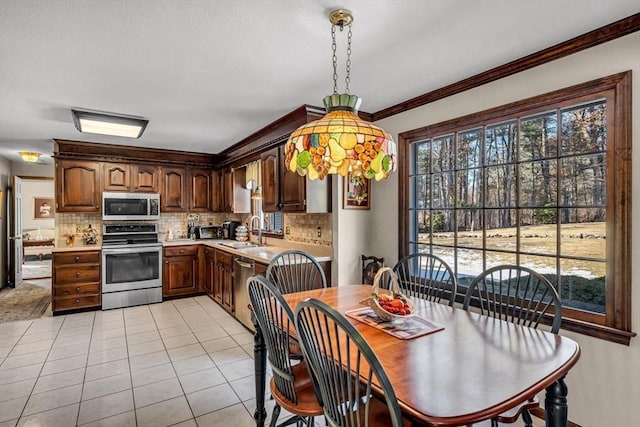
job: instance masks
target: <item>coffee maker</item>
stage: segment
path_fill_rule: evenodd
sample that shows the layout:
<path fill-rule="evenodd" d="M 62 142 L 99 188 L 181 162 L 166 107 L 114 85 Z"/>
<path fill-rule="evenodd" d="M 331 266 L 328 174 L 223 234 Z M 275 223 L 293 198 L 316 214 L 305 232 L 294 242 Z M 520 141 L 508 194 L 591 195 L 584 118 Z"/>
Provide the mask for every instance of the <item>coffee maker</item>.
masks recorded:
<path fill-rule="evenodd" d="M 236 228 L 241 225 L 239 221 L 226 221 L 222 223 L 223 237 L 225 239 L 231 239 L 231 240 L 235 239 L 236 235 Z"/>

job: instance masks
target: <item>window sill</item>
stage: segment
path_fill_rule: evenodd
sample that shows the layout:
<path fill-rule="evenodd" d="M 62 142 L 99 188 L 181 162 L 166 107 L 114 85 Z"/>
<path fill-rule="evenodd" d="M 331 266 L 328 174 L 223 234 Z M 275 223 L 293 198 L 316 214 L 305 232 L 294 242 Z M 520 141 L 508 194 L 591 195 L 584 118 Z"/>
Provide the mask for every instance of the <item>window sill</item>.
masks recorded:
<path fill-rule="evenodd" d="M 631 338 L 637 335 L 635 332 L 629 332 L 605 326 L 581 321 L 575 319 L 563 318 L 562 320 L 561 329 L 570 331 L 590 336 L 608 341 L 629 346 Z"/>
<path fill-rule="evenodd" d="M 262 236 L 265 237 L 275 238 L 280 239 L 284 239 L 284 233 L 280 232 L 272 231 L 266 231 L 262 230 Z M 255 236 L 258 236 L 258 231 L 254 229 L 251 233 Z"/>
<path fill-rule="evenodd" d="M 563 317 L 560 328 L 561 330 L 565 330 L 578 333 L 612 342 L 629 346 L 631 338 L 635 337 L 637 334 L 634 332 L 629 332 L 605 326 L 565 317 Z M 464 301 L 464 293 L 456 295 L 456 303 L 460 304 L 460 309 Z M 550 319 L 544 318 L 542 323 L 550 325 L 551 323 Z M 477 308 L 478 306 L 473 298 L 470 305 Z"/>

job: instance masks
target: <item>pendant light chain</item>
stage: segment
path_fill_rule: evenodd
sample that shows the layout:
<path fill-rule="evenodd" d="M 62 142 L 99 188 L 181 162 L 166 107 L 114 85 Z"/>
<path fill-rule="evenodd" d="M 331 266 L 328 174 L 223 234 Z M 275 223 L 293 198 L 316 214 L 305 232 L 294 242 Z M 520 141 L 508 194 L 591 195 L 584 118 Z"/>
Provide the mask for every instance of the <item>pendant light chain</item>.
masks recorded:
<path fill-rule="evenodd" d="M 351 24 L 349 24 L 348 29 L 348 40 L 347 49 L 346 72 L 346 76 L 345 80 L 346 86 L 346 92 L 348 95 L 349 91 L 350 76 L 351 60 L 351 49 L 352 35 Z"/>
<path fill-rule="evenodd" d="M 331 29 L 332 43 L 332 51 L 333 57 L 332 55 L 333 67 L 333 77 L 334 89 L 333 93 L 336 94 L 338 93 L 338 88 L 337 81 L 338 77 L 337 72 L 337 56 L 336 51 L 337 47 L 336 42 L 336 26 L 332 25 Z"/>
<path fill-rule="evenodd" d="M 332 24 L 331 30 L 332 42 L 332 54 L 333 72 L 334 94 L 338 94 L 338 86 L 337 79 L 338 81 L 337 66 L 337 54 L 336 31 L 336 25 Z M 350 75 L 351 63 L 351 54 L 352 32 L 351 24 L 348 25 L 347 48 L 346 72 L 345 85 L 346 83 L 345 93 L 349 94 Z M 345 25 L 340 25 L 340 31 L 343 31 Z"/>

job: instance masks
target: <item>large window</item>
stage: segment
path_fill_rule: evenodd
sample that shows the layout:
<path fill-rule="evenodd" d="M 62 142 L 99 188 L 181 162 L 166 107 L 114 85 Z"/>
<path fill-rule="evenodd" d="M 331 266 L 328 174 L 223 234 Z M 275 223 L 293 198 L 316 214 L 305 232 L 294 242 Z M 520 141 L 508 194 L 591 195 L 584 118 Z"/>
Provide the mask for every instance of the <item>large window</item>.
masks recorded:
<path fill-rule="evenodd" d="M 481 271 L 499 264 L 516 264 L 529 267 L 543 274 L 556 286 L 563 303 L 563 327 L 628 343 L 630 332 L 630 157 L 630 117 L 627 87 L 628 74 L 621 74 L 403 134 L 402 135 L 409 164 L 405 189 L 408 193 L 401 209 L 408 220 L 408 227 L 401 227 L 407 252 L 428 252 L 440 256 L 454 268 L 463 293 L 469 282 Z"/>

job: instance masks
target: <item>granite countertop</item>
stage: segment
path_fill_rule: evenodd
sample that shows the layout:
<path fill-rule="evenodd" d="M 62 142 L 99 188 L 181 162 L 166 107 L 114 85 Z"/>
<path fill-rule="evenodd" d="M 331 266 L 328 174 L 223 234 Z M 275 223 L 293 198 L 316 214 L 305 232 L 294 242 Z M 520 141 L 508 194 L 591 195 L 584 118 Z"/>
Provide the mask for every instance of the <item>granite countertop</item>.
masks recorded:
<path fill-rule="evenodd" d="M 162 242 L 163 247 L 194 245 L 201 245 L 218 249 L 240 256 L 252 259 L 258 262 L 267 264 L 278 254 L 283 251 L 290 249 L 300 249 L 314 256 L 318 262 L 332 261 L 333 251 L 332 247 L 324 247 L 320 246 L 299 244 L 294 247 L 287 247 L 274 245 L 270 245 L 236 248 L 225 246 L 224 243 L 232 243 L 235 241 L 225 240 L 203 240 L 181 239 L 176 239 Z M 77 243 L 72 246 L 67 246 L 63 244 L 58 244 L 51 252 L 67 252 L 97 250 L 102 250 L 101 245 L 84 245 L 81 243 Z"/>
<path fill-rule="evenodd" d="M 102 250 L 101 245 L 88 245 L 78 244 L 80 245 L 68 246 L 64 245 L 60 246 L 56 246 L 56 247 L 52 249 L 52 252 L 68 252 L 81 251 Z"/>
<path fill-rule="evenodd" d="M 225 246 L 224 243 L 235 242 L 230 240 L 203 240 L 178 239 L 163 242 L 163 246 L 177 246 L 198 244 L 222 250 L 237 255 L 252 259 L 255 261 L 268 264 L 276 255 L 283 251 L 291 249 L 301 249 L 315 257 L 318 262 L 332 261 L 333 249 L 329 247 L 322 247 L 314 245 L 297 245 L 295 248 L 272 245 L 257 246 L 241 248 L 236 248 Z"/>

